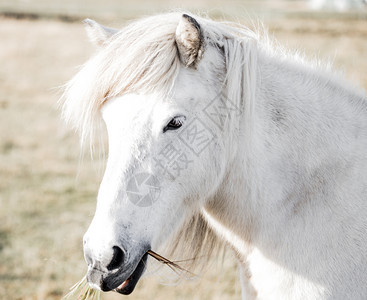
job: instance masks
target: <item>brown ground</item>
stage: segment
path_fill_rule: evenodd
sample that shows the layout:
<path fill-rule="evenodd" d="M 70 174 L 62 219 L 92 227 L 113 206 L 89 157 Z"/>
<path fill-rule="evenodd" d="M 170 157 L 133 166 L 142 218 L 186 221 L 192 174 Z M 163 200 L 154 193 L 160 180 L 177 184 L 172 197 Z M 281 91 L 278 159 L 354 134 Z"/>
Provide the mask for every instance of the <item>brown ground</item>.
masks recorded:
<path fill-rule="evenodd" d="M 91 164 L 87 158 L 78 171 L 79 149 L 77 137 L 66 129 L 60 120 L 57 108 L 58 93 L 57 88 L 69 79 L 92 52 L 81 24 L 46 20 L 29 21 L 0 18 L 0 177 L 0 299 L 60 299 L 70 286 L 82 277 L 86 269 L 83 258 L 81 238 L 93 215 L 96 195 L 100 178 L 97 164 Z M 289 16 L 267 21 L 270 31 L 277 39 L 293 48 L 304 49 L 309 56 L 332 57 L 336 67 L 344 69 L 347 77 L 367 89 L 367 18 L 318 18 Z M 170 273 L 165 269 L 156 276 L 150 276 L 140 282 L 130 299 L 240 299 L 240 290 L 234 261 L 228 257 L 223 265 L 212 269 L 199 280 L 183 282 L 177 286 L 165 286 L 157 283 L 169 281 Z M 122 299 L 122 297 L 108 293 L 104 299 Z"/>

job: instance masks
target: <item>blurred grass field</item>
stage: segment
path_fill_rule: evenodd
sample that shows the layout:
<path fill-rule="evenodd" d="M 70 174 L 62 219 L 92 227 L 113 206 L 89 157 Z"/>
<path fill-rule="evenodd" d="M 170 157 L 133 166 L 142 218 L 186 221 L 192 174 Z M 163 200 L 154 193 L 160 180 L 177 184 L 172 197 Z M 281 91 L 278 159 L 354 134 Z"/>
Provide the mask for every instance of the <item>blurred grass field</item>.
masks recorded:
<path fill-rule="evenodd" d="M 92 218 L 95 207 L 95 200 L 102 172 L 98 168 L 98 162 L 92 163 L 86 154 L 83 164 L 79 165 L 80 151 L 77 136 L 66 128 L 60 119 L 57 104 L 60 94 L 59 87 L 72 77 L 76 70 L 94 51 L 88 41 L 82 25 L 78 20 L 90 16 L 111 26 L 122 26 L 130 19 L 176 7 L 183 7 L 206 12 L 214 18 L 230 17 L 250 25 L 249 15 L 258 14 L 268 28 L 271 35 L 289 47 L 304 50 L 308 56 L 334 60 L 335 68 L 344 70 L 347 78 L 367 89 L 367 11 L 362 11 L 334 15 L 329 13 L 309 12 L 302 1 L 227 1 L 187 1 L 184 7 L 180 1 L 138 1 L 134 2 L 109 0 L 101 1 L 41 1 L 0 1 L 0 86 L 0 299 L 60 299 L 74 283 L 81 279 L 86 270 L 82 249 L 82 237 Z M 235 262 L 229 255 L 221 266 L 216 264 L 198 279 L 181 282 L 177 285 L 165 285 L 172 275 L 165 268 L 142 279 L 129 299 L 240 299 L 240 286 Z M 74 16 L 75 22 L 60 22 L 58 15 Z M 124 297 L 108 292 L 102 299 L 120 299 Z M 15 19 L 24 12 L 38 17 Z"/>

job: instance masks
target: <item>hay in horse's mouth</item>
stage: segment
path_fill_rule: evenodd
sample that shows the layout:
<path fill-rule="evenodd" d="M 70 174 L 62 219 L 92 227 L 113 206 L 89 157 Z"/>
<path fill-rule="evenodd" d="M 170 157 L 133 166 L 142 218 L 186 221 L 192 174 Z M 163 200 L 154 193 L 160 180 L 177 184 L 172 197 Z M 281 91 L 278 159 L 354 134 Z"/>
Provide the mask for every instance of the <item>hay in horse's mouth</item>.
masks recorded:
<path fill-rule="evenodd" d="M 69 293 L 63 297 L 64 300 L 71 299 L 87 300 L 100 299 L 101 291 L 91 288 L 88 284 L 85 275 L 82 279 L 71 288 Z M 134 274 L 138 268 L 141 273 L 145 269 L 146 259 L 143 263 L 143 258 L 138 265 L 138 266 L 131 276 L 127 279 L 120 285 L 114 291 L 124 294 L 126 293 L 122 291 L 127 291 L 131 289 L 130 294 L 135 286 L 138 280 L 135 280 L 140 278 L 141 274 L 136 279 L 137 272 L 134 277 Z M 183 268 L 173 261 L 171 261 L 151 250 L 148 250 L 145 255 L 145 256 L 149 255 L 170 268 L 176 273 L 178 273 L 176 269 L 192 275 L 195 275 L 187 270 Z M 142 262 L 143 266 L 139 267 Z"/>
<path fill-rule="evenodd" d="M 134 289 L 136 285 L 144 271 L 146 266 L 147 255 L 149 255 L 156 259 L 158 261 L 166 265 L 172 270 L 176 273 L 178 274 L 177 270 L 179 270 L 189 274 L 193 275 L 192 273 L 185 269 L 180 266 L 174 262 L 169 260 L 166 258 L 151 250 L 148 250 L 145 254 L 132 274 L 121 284 L 116 288 L 113 290 L 119 293 L 127 295 L 133 292 Z"/>
<path fill-rule="evenodd" d="M 196 275 L 193 273 L 183 268 L 174 262 L 169 260 L 162 256 L 151 250 L 148 250 L 147 253 L 148 254 L 160 262 L 167 265 L 169 267 L 175 272 L 177 273 L 175 269 L 173 268 L 175 268 L 186 273 L 188 273 L 194 276 Z"/>

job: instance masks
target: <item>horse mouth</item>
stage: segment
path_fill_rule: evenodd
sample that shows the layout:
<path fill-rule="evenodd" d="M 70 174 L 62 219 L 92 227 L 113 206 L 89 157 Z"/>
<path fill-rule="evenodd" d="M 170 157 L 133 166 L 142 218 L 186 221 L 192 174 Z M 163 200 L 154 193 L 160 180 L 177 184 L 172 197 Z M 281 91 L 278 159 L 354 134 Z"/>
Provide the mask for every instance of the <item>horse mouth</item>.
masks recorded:
<path fill-rule="evenodd" d="M 148 255 L 149 254 L 145 253 L 137 265 L 134 271 L 127 278 L 126 274 L 125 276 L 113 275 L 115 276 L 110 275 L 103 280 L 102 291 L 109 291 L 113 290 L 121 294 L 128 295 L 132 293 L 136 285 L 144 272 L 146 268 L 146 263 Z"/>

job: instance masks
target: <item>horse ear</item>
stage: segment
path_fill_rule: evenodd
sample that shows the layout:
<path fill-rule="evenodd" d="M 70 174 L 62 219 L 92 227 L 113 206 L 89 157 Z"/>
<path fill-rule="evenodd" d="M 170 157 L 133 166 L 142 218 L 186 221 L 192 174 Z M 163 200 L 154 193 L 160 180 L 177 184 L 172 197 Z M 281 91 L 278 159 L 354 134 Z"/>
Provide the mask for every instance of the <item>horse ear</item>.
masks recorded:
<path fill-rule="evenodd" d="M 187 67 L 195 68 L 201 57 L 203 52 L 203 36 L 201 28 L 199 24 L 195 19 L 188 15 L 183 14 L 176 30 L 176 36 L 175 38 L 181 62 Z"/>
<path fill-rule="evenodd" d="M 102 46 L 109 40 L 111 36 L 112 36 L 119 31 L 118 30 L 106 27 L 105 27 L 101 25 L 95 21 L 90 19 L 86 19 L 82 22 L 86 25 L 85 26 L 88 36 L 92 43 L 96 45 L 97 46 Z"/>

